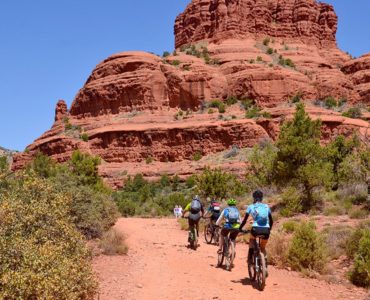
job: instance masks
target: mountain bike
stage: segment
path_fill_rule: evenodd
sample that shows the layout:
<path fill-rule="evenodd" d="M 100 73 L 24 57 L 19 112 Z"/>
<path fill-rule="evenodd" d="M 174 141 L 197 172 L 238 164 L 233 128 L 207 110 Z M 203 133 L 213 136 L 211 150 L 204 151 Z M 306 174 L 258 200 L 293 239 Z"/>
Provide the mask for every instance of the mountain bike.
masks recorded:
<path fill-rule="evenodd" d="M 188 239 L 189 245 L 191 249 L 196 250 L 198 246 L 198 233 L 195 225 L 189 227 L 189 231 Z M 187 217 L 183 217 L 181 218 L 188 219 L 188 217 Z"/>
<path fill-rule="evenodd" d="M 256 236 L 256 238 L 254 241 L 254 249 L 251 261 L 248 260 L 248 269 L 249 277 L 252 281 L 256 281 L 257 282 L 257 286 L 260 291 L 263 291 L 266 283 L 267 271 L 266 266 L 266 262 L 264 254 L 261 252 L 260 245 L 261 240 L 264 236 Z M 246 233 L 251 231 L 242 231 Z"/>
<path fill-rule="evenodd" d="M 207 244 L 211 244 L 213 240 L 216 243 L 218 243 L 220 232 L 220 228 L 212 223 L 212 221 L 208 221 L 210 222 L 205 226 L 204 232 L 205 242 L 206 240 Z"/>
<path fill-rule="evenodd" d="M 221 267 L 225 259 L 226 270 L 231 271 L 236 254 L 235 250 L 236 242 L 235 244 L 235 239 L 231 240 L 230 236 L 232 232 L 240 232 L 239 229 L 229 229 L 229 233 L 228 235 L 223 237 L 222 251 L 218 254 L 218 258 L 217 267 Z"/>

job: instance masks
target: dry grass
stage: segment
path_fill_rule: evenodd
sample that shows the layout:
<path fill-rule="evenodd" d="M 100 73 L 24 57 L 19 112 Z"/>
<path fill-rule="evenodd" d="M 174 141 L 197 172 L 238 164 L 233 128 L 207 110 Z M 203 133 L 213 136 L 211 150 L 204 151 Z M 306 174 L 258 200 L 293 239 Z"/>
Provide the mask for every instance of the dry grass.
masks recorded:
<path fill-rule="evenodd" d="M 286 266 L 287 264 L 289 244 L 290 244 L 289 236 L 280 231 L 273 231 L 267 245 L 267 250 L 269 262 L 271 264 L 281 268 Z"/>
<path fill-rule="evenodd" d="M 125 243 L 125 236 L 114 228 L 110 229 L 110 230 L 103 234 L 102 238 L 100 242 L 100 246 L 103 251 L 104 254 L 109 255 L 123 255 L 127 254 L 128 250 L 128 248 L 126 244 Z"/>
<path fill-rule="evenodd" d="M 322 233 L 323 233 L 326 243 L 328 250 L 328 254 L 331 259 L 337 259 L 341 256 L 346 254 L 346 246 L 348 237 L 350 236 L 353 231 L 349 226 L 341 225 L 335 225 L 337 226 L 332 226 L 324 229 Z"/>

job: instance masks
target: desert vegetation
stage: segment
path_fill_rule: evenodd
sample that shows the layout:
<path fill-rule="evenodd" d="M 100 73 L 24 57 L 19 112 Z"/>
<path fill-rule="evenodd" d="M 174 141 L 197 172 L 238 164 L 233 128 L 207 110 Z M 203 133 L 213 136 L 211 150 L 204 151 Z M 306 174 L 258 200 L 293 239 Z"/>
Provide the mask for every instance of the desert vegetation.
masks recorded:
<path fill-rule="evenodd" d="M 97 172 L 97 167 L 100 162 L 98 158 L 77 151 L 72 154 L 71 160 L 64 164 L 57 164 L 42 154 L 38 154 L 25 171 L 14 173 L 10 172 L 6 166 L 0 170 L 0 213 L 2 220 L 0 227 L 0 245 L 2 260 L 2 266 L 0 270 L 0 299 L 92 299 L 97 291 L 97 283 L 90 264 L 91 255 L 85 240 L 103 237 L 115 222 L 118 216 L 118 212 L 115 204 L 110 198 L 111 191 L 103 183 Z"/>

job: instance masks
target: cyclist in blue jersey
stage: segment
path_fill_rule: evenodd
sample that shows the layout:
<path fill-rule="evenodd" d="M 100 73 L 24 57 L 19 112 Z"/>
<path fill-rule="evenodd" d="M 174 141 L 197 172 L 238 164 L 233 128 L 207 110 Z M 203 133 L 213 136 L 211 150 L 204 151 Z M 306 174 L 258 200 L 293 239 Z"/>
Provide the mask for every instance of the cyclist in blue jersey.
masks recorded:
<path fill-rule="evenodd" d="M 270 208 L 267 204 L 262 203 L 263 197 L 263 192 L 257 189 L 253 194 L 254 203 L 248 206 L 246 214 L 240 226 L 239 230 L 243 230 L 242 229 L 251 215 L 253 220 L 249 245 L 248 262 L 251 262 L 253 253 L 253 248 L 254 242 L 257 236 L 263 236 L 260 247 L 262 252 L 266 259 L 266 268 L 267 266 L 267 260 L 266 247 L 270 234 L 273 224 L 273 220 Z"/>
<path fill-rule="evenodd" d="M 221 234 L 219 240 L 219 247 L 218 254 L 222 253 L 222 248 L 225 235 L 226 237 L 229 233 L 230 235 L 230 239 L 234 242 L 239 232 L 238 230 L 240 226 L 241 219 L 239 211 L 236 206 L 236 200 L 234 199 L 229 199 L 227 202 L 228 206 L 221 213 L 217 221 L 216 222 L 216 226 L 220 226 L 221 223 L 224 218 L 225 222 L 221 231 Z"/>

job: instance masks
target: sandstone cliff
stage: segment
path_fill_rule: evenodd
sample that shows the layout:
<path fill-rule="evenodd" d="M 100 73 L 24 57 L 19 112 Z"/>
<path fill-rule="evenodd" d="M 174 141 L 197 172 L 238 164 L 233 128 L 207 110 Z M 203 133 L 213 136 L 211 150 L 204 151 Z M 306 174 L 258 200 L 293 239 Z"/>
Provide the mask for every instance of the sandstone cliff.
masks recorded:
<path fill-rule="evenodd" d="M 123 176 L 140 172 L 152 179 L 163 173 L 187 176 L 202 169 L 206 165 L 218 166 L 241 173 L 245 167 L 243 150 L 235 159 L 223 159 L 223 153 L 233 146 L 243 149 L 252 146 L 262 140 L 277 137 L 281 123 L 293 114 L 294 108 L 289 101 L 298 93 L 307 104 L 307 109 L 312 116 L 323 120 L 323 139 L 327 140 L 338 134 L 350 135 L 357 131 L 364 141 L 368 141 L 369 125 L 368 121 L 343 118 L 339 112 L 312 105 L 330 96 L 347 101 L 347 108 L 358 102 L 370 104 L 370 54 L 354 60 L 336 47 L 337 17 L 332 6 L 312 0 L 193 0 L 182 14 L 177 17 L 175 25 L 176 52 L 164 58 L 144 52 L 128 52 L 112 55 L 97 66 L 76 96 L 69 111 L 65 102 L 61 100 L 57 104 L 55 112 L 55 122 L 51 128 L 27 148 L 27 153 L 16 155 L 13 165 L 15 169 L 24 167 L 39 150 L 61 162 L 66 161 L 74 150 L 78 149 L 102 157 L 103 161 L 100 171 L 112 185 L 121 185 Z M 254 99 L 257 105 L 271 114 L 271 118 L 247 119 L 240 103 L 229 106 L 223 114 L 208 105 L 214 99 L 224 101 L 231 96 Z M 193 161 L 195 153 L 203 158 L 199 161 Z"/>

